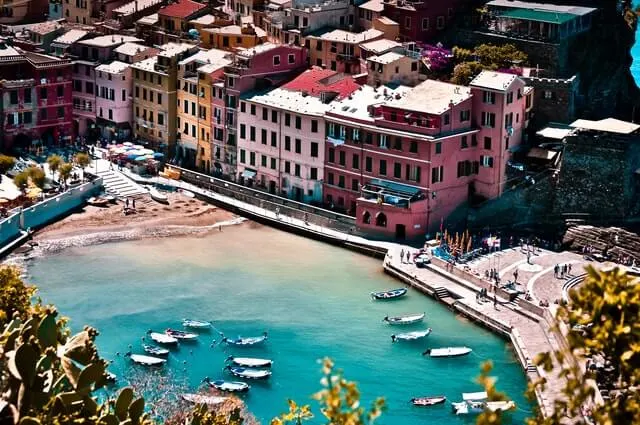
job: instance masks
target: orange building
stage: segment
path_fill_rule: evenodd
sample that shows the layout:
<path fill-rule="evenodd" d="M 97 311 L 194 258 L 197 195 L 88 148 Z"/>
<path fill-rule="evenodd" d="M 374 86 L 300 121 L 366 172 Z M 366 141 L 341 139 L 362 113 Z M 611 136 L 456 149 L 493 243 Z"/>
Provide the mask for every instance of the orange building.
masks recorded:
<path fill-rule="evenodd" d="M 232 50 L 238 48 L 252 48 L 267 41 L 267 33 L 262 29 L 251 24 L 244 26 L 232 25 L 219 28 L 210 28 L 204 29 L 201 35 L 202 47 L 207 48 L 213 48 L 227 50 Z"/>

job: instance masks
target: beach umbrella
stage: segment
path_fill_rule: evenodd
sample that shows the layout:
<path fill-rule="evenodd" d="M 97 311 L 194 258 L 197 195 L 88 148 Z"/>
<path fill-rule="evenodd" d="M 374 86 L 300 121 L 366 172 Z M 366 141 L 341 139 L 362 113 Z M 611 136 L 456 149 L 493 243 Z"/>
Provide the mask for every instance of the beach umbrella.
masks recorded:
<path fill-rule="evenodd" d="M 144 149 L 144 146 L 140 145 L 134 145 L 132 146 L 136 149 Z"/>
<path fill-rule="evenodd" d="M 131 142 L 124 142 L 123 145 L 126 146 L 133 146 L 133 143 Z"/>
<path fill-rule="evenodd" d="M 154 153 L 155 152 L 151 149 L 144 148 L 146 149 L 141 149 L 140 152 L 145 155 L 153 155 Z"/>
<path fill-rule="evenodd" d="M 161 153 L 158 152 L 153 154 L 153 157 L 157 159 L 162 158 L 165 156 L 163 155 L 165 154 Z"/>
<path fill-rule="evenodd" d="M 134 159 L 138 157 L 138 154 L 136 154 L 128 153 L 126 156 L 127 159 Z"/>
<path fill-rule="evenodd" d="M 144 161 L 148 158 L 145 156 L 139 156 L 135 158 L 135 161 Z"/>

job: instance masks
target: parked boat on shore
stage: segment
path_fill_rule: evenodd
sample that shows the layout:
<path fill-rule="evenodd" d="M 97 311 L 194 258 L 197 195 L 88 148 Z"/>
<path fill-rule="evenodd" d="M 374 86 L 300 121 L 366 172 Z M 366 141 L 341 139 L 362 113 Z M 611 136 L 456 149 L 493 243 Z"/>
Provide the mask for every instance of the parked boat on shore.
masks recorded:
<path fill-rule="evenodd" d="M 231 362 L 238 366 L 252 368 L 258 368 L 271 367 L 273 362 L 269 359 L 254 358 L 244 357 L 238 357 L 230 356 L 225 360 Z"/>
<path fill-rule="evenodd" d="M 167 333 L 161 333 L 150 331 L 148 331 L 148 334 L 151 339 L 157 343 L 164 344 L 176 344 L 178 343 L 178 339 L 166 334 Z"/>
<path fill-rule="evenodd" d="M 395 299 L 404 296 L 408 292 L 406 288 L 398 288 L 398 289 L 376 292 L 371 293 L 372 298 L 376 300 L 384 300 Z"/>
<path fill-rule="evenodd" d="M 219 380 L 211 381 L 207 376 L 203 381 L 211 387 L 221 391 L 230 392 L 245 392 L 250 389 L 250 385 L 246 383 L 237 381 L 231 381 Z"/>
<path fill-rule="evenodd" d="M 169 328 L 164 331 L 167 335 L 177 339 L 182 340 L 191 341 L 197 339 L 198 335 L 198 334 L 186 332 Z"/>
<path fill-rule="evenodd" d="M 106 207 L 108 206 L 110 202 L 108 199 L 99 197 L 92 197 L 88 199 L 87 200 L 87 204 L 98 207 Z"/>
<path fill-rule="evenodd" d="M 227 370 L 235 376 L 246 379 L 254 379 L 256 380 L 261 379 L 265 379 L 269 378 L 272 374 L 272 372 L 268 370 L 263 370 L 231 366 L 227 366 L 223 369 Z"/>
<path fill-rule="evenodd" d="M 143 348 L 146 353 L 156 356 L 165 356 L 169 354 L 169 350 L 161 347 L 152 346 L 144 344 L 143 343 Z"/>
<path fill-rule="evenodd" d="M 417 323 L 422 321 L 425 317 L 425 312 L 420 314 L 410 314 L 401 316 L 397 316 L 393 317 L 386 316 L 383 320 L 384 321 L 391 325 L 407 325 Z"/>
<path fill-rule="evenodd" d="M 183 319 L 182 323 L 183 327 L 189 328 L 200 329 L 207 329 L 212 327 L 212 323 L 207 321 L 203 321 L 188 319 Z"/>
<path fill-rule="evenodd" d="M 256 337 L 239 337 L 235 339 L 230 339 L 223 336 L 221 342 L 237 346 L 250 346 L 258 344 L 263 342 L 267 340 L 268 336 L 267 332 L 264 332 L 262 336 Z"/>
<path fill-rule="evenodd" d="M 472 349 L 467 347 L 448 347 L 444 348 L 427 349 L 422 355 L 428 355 L 431 357 L 452 357 L 463 356 L 468 354 L 472 352 Z"/>
<path fill-rule="evenodd" d="M 417 340 L 426 337 L 431 334 L 432 330 L 433 329 L 429 328 L 421 331 L 416 331 L 412 332 L 393 335 L 391 335 L 392 342 L 396 342 L 398 340 L 408 341 Z"/>
<path fill-rule="evenodd" d="M 168 196 L 164 193 L 160 192 L 159 190 L 154 187 L 152 187 L 149 191 L 151 198 L 157 202 L 167 204 L 168 202 Z"/>
<path fill-rule="evenodd" d="M 127 353 L 128 357 L 130 357 L 132 361 L 138 364 L 149 366 L 157 366 L 162 365 L 166 363 L 166 359 L 143 355 Z"/>
<path fill-rule="evenodd" d="M 431 406 L 444 403 L 447 399 L 446 396 L 434 396 L 430 397 L 419 397 L 413 398 L 411 399 L 411 403 L 416 406 Z"/>

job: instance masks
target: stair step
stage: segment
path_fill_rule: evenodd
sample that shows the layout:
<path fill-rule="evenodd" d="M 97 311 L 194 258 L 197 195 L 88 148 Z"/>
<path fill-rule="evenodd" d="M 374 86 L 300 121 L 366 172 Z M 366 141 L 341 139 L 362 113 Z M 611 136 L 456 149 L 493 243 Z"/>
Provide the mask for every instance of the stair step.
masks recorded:
<path fill-rule="evenodd" d="M 437 287 L 439 288 L 435 288 L 436 295 L 441 299 L 443 298 L 450 297 L 450 295 L 447 289 L 442 287 Z"/>

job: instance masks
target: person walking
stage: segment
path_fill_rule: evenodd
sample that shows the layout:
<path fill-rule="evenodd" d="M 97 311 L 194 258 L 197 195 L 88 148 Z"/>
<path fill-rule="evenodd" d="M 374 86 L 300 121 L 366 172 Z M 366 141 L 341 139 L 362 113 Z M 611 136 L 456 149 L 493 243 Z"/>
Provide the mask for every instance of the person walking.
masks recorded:
<path fill-rule="evenodd" d="M 410 252 L 408 249 L 406 252 L 407 263 L 410 263 Z"/>
<path fill-rule="evenodd" d="M 514 278 L 514 282 L 517 282 L 518 276 L 518 270 L 516 269 L 513 273 Z"/>
<path fill-rule="evenodd" d="M 404 249 L 401 249 L 400 255 L 401 263 L 404 263 L 404 251 L 405 253 Z"/>
<path fill-rule="evenodd" d="M 571 264 L 568 264 L 568 273 L 570 276 L 571 272 L 571 266 L 572 268 Z"/>
<path fill-rule="evenodd" d="M 559 270 L 559 266 L 557 263 L 554 267 L 554 278 L 557 278 L 558 276 Z"/>
<path fill-rule="evenodd" d="M 135 203 L 135 199 L 132 199 L 132 207 L 135 211 L 136 208 Z"/>

